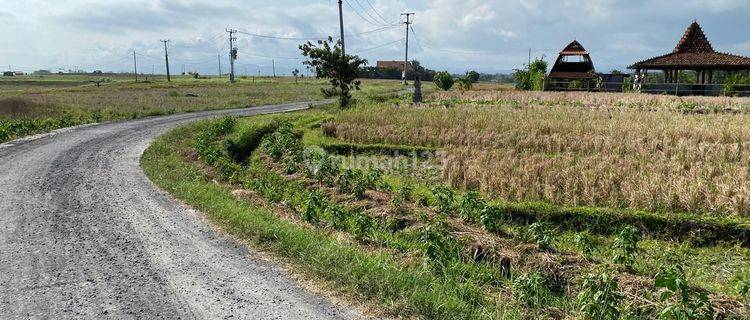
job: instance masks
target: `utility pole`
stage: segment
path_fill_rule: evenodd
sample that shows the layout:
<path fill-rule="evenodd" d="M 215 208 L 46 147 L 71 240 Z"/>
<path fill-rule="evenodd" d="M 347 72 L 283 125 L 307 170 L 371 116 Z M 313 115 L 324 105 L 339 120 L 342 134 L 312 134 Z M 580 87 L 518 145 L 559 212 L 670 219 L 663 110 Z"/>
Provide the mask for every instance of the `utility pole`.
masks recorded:
<path fill-rule="evenodd" d="M 135 81 L 137 84 L 138 80 L 137 61 L 136 55 L 136 51 L 134 50 L 133 52 L 134 68 Z"/>
<path fill-rule="evenodd" d="M 411 20 L 410 22 L 410 17 L 416 13 L 402 13 L 401 16 L 406 16 L 406 20 L 404 23 L 406 27 L 406 46 L 405 55 L 403 76 L 402 75 L 404 85 L 407 85 L 407 81 L 408 61 L 409 39 L 409 32 L 410 24 L 412 24 Z"/>
<path fill-rule="evenodd" d="M 343 0 L 339 0 L 338 2 L 340 21 L 340 39 L 342 50 L 343 55 L 346 55 L 345 44 L 344 28 L 343 15 Z"/>
<path fill-rule="evenodd" d="M 234 63 L 237 57 L 237 50 L 234 46 L 234 41 L 236 41 L 236 37 L 232 36 L 237 32 L 237 30 L 231 29 L 225 29 L 227 30 L 225 31 L 229 33 L 230 53 L 230 83 L 235 83 L 235 78 Z"/>
<path fill-rule="evenodd" d="M 159 41 L 164 43 L 165 53 L 165 61 L 166 67 L 167 81 L 170 82 L 171 82 L 171 78 L 170 73 L 168 55 L 168 50 L 167 43 L 171 41 L 169 40 L 161 40 Z"/>
<path fill-rule="evenodd" d="M 219 79 L 222 75 L 221 63 L 221 59 L 220 55 L 217 55 L 218 64 L 218 68 L 219 74 L 218 72 Z"/>
<path fill-rule="evenodd" d="M 275 65 L 275 60 L 276 59 L 272 60 L 273 76 L 275 78 L 276 78 Z"/>
<path fill-rule="evenodd" d="M 530 48 L 529 47 L 528 60 L 528 64 L 530 67 L 531 61 L 532 49 Z"/>

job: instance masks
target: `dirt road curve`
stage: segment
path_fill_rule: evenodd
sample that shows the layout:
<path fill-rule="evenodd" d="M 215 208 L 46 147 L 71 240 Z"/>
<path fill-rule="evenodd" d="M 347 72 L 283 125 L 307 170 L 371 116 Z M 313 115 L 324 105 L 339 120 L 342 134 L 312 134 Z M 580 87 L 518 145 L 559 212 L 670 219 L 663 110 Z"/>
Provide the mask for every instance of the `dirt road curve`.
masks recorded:
<path fill-rule="evenodd" d="M 192 120 L 229 114 L 246 115 L 294 110 L 307 107 L 307 103 L 186 114 L 83 127 L 35 140 L 0 146 L 0 319 L 122 318 L 241 319 L 318 319 L 359 317 L 353 312 L 341 310 L 323 299 L 306 292 L 284 275 L 276 265 L 263 261 L 245 248 L 211 229 L 198 213 L 182 207 L 167 194 L 153 186 L 139 168 L 139 159 L 151 140 L 166 130 Z"/>

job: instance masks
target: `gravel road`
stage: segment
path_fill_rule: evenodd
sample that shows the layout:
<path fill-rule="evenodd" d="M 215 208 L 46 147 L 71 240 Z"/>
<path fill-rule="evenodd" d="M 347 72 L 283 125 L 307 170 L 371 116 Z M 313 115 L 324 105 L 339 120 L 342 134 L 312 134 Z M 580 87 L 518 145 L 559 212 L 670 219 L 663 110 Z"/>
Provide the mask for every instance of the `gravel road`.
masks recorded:
<path fill-rule="evenodd" d="M 184 207 L 150 182 L 139 167 L 139 158 L 153 139 L 170 128 L 193 120 L 226 115 L 249 115 L 306 109 L 308 102 L 237 110 L 192 113 L 81 127 L 56 133 L 40 138 L 0 145 L 0 319 L 132 318 L 167 319 L 335 319 L 360 317 L 356 312 L 337 307 L 326 300 L 303 290 L 276 265 L 265 261 L 246 247 L 217 232 L 206 223 L 201 213 Z"/>

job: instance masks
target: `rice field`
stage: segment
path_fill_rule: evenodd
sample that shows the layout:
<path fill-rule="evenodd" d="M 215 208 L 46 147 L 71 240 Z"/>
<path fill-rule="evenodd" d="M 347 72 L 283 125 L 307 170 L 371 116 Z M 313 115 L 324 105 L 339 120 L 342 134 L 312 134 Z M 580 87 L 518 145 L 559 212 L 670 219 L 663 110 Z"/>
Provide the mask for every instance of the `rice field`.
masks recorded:
<path fill-rule="evenodd" d="M 379 143 L 436 147 L 442 150 L 440 158 L 443 180 L 455 187 L 477 190 L 495 199 L 515 202 L 539 201 L 562 205 L 638 209 L 660 212 L 685 212 L 711 216 L 746 218 L 750 216 L 750 135 L 748 131 L 750 98 L 680 97 L 630 94 L 569 93 L 502 91 L 434 92 L 423 106 L 371 104 L 343 112 L 333 122 L 336 138 L 358 143 Z"/>

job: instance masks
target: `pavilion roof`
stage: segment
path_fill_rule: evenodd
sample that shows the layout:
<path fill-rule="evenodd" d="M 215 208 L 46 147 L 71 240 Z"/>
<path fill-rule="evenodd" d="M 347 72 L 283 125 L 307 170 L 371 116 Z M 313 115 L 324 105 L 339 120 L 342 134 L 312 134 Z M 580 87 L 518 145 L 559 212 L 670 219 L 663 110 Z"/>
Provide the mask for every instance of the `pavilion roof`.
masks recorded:
<path fill-rule="evenodd" d="M 633 69 L 702 69 L 725 70 L 750 69 L 750 58 L 726 53 L 716 52 L 707 38 L 701 27 L 697 22 L 693 22 L 688 28 L 672 53 L 671 53 L 636 63 L 628 68 Z"/>

